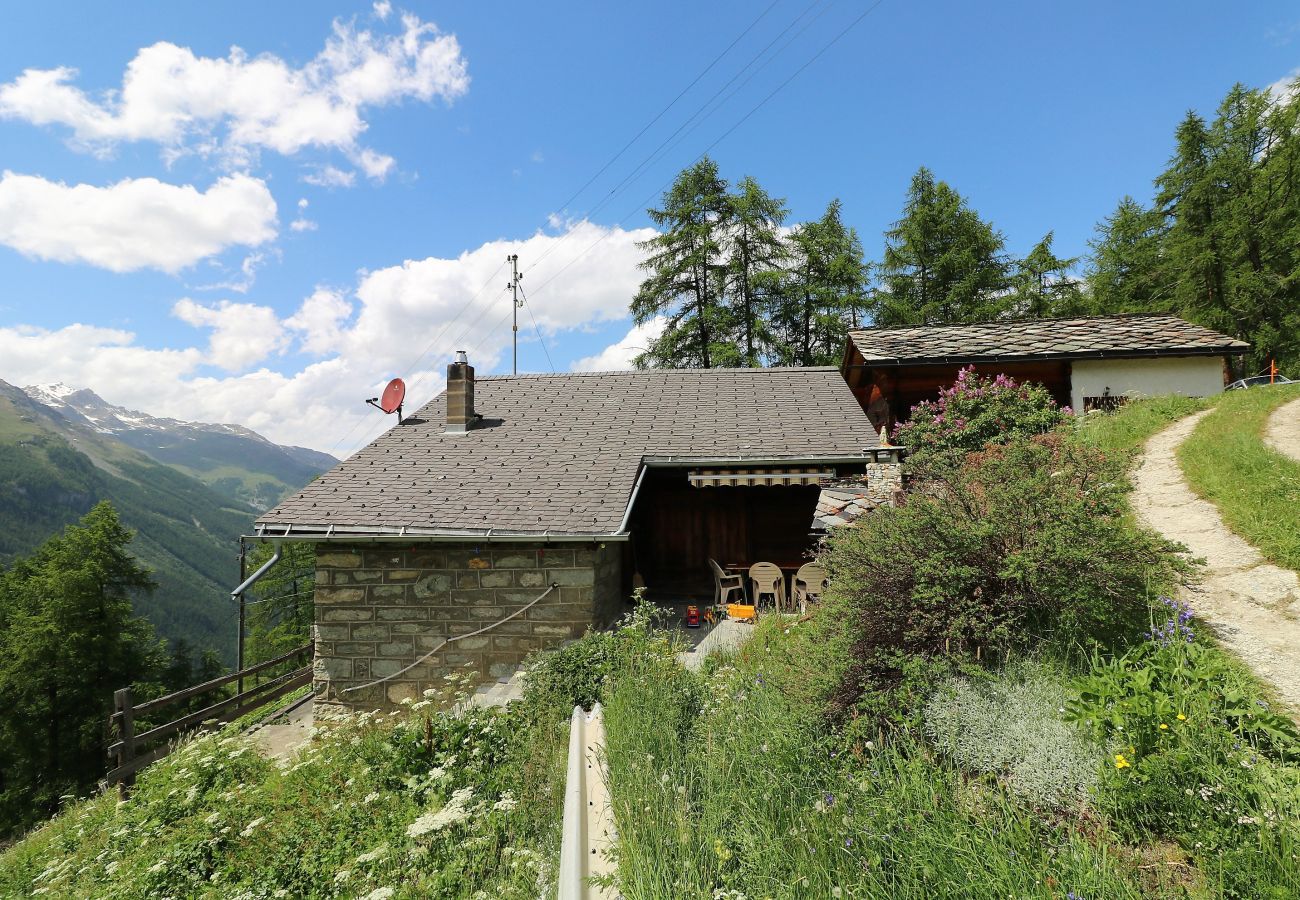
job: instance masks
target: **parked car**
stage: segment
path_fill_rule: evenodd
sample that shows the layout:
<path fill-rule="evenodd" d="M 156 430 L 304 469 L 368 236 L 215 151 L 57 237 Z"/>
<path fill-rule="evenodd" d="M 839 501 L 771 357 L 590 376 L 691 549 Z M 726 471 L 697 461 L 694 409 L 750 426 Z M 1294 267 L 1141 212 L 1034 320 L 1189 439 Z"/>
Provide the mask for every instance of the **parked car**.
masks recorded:
<path fill-rule="evenodd" d="M 1226 390 L 1233 390 L 1244 389 L 1257 386 L 1273 384 L 1294 384 L 1296 382 L 1279 374 L 1275 376 L 1263 375 L 1259 375 L 1237 380 L 1228 385 Z"/>

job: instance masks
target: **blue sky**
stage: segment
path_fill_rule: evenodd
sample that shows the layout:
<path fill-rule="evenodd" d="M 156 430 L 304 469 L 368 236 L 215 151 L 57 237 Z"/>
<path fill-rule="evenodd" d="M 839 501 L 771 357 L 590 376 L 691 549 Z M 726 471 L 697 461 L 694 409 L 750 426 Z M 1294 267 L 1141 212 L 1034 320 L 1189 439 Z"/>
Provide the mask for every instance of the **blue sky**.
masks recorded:
<path fill-rule="evenodd" d="M 61 380 L 155 414 L 246 423 L 277 440 L 346 453 L 389 423 L 359 402 L 394 374 L 406 377 L 417 402 L 441 388 L 440 370 L 453 348 L 468 348 L 482 372 L 510 367 L 504 255 L 517 251 L 550 362 L 522 310 L 520 368 L 529 372 L 624 364 L 637 343 L 625 307 L 639 279 L 635 241 L 648 235 L 644 207 L 678 170 L 708 148 L 729 179 L 748 174 L 788 201 L 793 221 L 814 217 L 836 196 L 874 258 L 915 168 L 925 164 L 956 187 L 1022 253 L 1050 229 L 1061 253 L 1082 254 L 1095 224 L 1126 192 L 1145 199 L 1187 108 L 1210 112 L 1233 82 L 1269 86 L 1300 68 L 1300 10 L 1287 3 L 971 3 L 883 1 L 767 103 L 758 103 L 871 6 L 862 0 L 625 4 L 394 3 L 28 4 L 7 9 L 0 50 L 0 378 L 20 384 Z M 585 191 L 572 196 L 739 35 L 734 46 Z"/>

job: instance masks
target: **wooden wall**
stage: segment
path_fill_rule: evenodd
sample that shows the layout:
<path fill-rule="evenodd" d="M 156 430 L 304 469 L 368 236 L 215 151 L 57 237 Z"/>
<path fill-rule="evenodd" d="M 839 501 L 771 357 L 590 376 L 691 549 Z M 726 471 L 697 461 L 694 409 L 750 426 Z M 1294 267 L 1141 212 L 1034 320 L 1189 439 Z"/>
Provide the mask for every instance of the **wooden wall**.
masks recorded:
<path fill-rule="evenodd" d="M 925 400 L 935 400 L 940 389 L 952 385 L 963 366 L 957 365 L 919 365 L 881 368 L 880 372 L 893 375 L 891 410 L 896 421 L 906 421 L 913 405 Z M 1052 394 L 1057 403 L 1063 406 L 1071 403 L 1070 380 L 1070 363 L 1066 361 L 1014 362 L 975 364 L 977 374 L 992 376 L 1003 374 L 1023 382 L 1036 382 L 1045 386 Z M 854 393 L 865 408 L 873 381 L 872 369 L 850 369 L 848 379 Z"/>
<path fill-rule="evenodd" d="M 636 571 L 640 572 L 655 599 L 674 599 L 664 594 L 703 597 L 712 594 L 713 581 L 706 562 L 711 556 L 724 566 L 730 562 L 801 561 L 812 544 L 810 533 L 819 490 L 816 486 L 764 487 L 692 487 L 687 483 L 685 469 L 652 469 L 647 472 L 630 523 Z"/>

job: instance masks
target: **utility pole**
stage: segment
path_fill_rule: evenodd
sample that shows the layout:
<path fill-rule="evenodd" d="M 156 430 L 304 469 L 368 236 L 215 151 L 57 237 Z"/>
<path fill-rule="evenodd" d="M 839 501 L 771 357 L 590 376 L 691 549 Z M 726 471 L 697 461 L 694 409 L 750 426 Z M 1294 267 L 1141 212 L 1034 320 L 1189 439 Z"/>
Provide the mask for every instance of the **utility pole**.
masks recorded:
<path fill-rule="evenodd" d="M 522 276 L 518 270 L 518 254 L 509 254 L 506 259 L 512 266 L 512 278 L 507 287 L 512 292 L 513 331 L 512 335 L 513 353 L 513 361 L 512 368 L 513 374 L 517 375 L 517 344 L 518 322 L 517 311 L 521 304 L 518 298 L 518 290 Z"/>

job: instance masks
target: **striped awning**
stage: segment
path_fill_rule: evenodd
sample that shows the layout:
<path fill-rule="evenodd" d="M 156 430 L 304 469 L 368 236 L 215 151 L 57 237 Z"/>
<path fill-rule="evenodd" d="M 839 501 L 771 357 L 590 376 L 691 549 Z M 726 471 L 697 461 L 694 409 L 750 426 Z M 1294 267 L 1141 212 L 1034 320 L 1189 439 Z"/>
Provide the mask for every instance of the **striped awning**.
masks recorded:
<path fill-rule="evenodd" d="M 703 469 L 688 470 L 688 482 L 694 487 L 734 487 L 819 485 L 835 477 L 834 471 L 814 468 L 784 468 Z"/>

